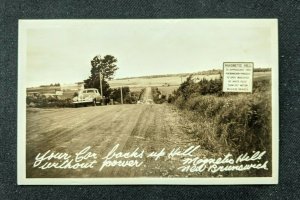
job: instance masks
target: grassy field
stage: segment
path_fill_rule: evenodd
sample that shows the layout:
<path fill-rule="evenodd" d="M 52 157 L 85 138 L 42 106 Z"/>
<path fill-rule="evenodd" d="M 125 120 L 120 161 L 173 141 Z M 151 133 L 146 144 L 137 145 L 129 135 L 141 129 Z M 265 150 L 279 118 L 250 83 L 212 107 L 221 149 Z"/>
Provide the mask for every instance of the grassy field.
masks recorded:
<path fill-rule="evenodd" d="M 204 148 L 213 153 L 217 156 L 221 155 L 225 152 L 231 152 L 234 157 L 248 152 L 259 151 L 266 151 L 265 159 L 269 161 L 269 171 L 261 171 L 229 173 L 225 176 L 270 176 L 272 171 L 270 166 L 272 165 L 271 160 L 272 154 L 271 141 L 272 137 L 271 114 L 272 110 L 271 103 L 271 72 L 259 72 L 254 74 L 253 93 L 222 93 L 222 85 L 218 82 L 204 81 L 196 83 L 193 81 L 187 81 L 184 88 L 180 88 L 175 95 L 173 101 L 174 105 L 182 111 L 184 118 L 193 122 L 193 126 L 189 131 L 199 143 Z M 210 88 L 217 88 L 217 90 L 213 90 Z"/>
<path fill-rule="evenodd" d="M 163 77 L 140 77 L 120 79 L 116 79 L 108 81 L 111 88 L 115 88 L 123 86 L 128 86 L 132 92 L 140 92 L 143 88 L 148 87 L 157 87 L 162 94 L 167 96 L 173 92 L 174 90 L 178 89 L 179 85 L 186 80 L 188 76 L 186 73 L 182 75 L 171 75 Z M 27 92 L 38 92 L 41 94 L 49 93 L 53 93 L 60 90 L 60 86 L 54 86 L 50 87 L 41 87 L 27 88 Z M 196 80 L 200 80 L 204 78 L 209 80 L 219 78 L 219 74 L 207 75 L 201 75 L 197 74 L 192 77 Z M 270 78 L 271 72 L 254 72 L 254 79 L 266 79 Z M 65 90 L 63 94 L 60 98 L 63 99 L 72 98 L 75 91 L 71 90 Z"/>
<path fill-rule="evenodd" d="M 111 88 L 114 88 L 123 86 L 127 86 L 131 89 L 130 90 L 135 92 L 140 90 L 148 86 L 153 87 L 158 87 L 159 91 L 163 92 L 162 93 L 162 94 L 167 95 L 172 94 L 172 92 L 178 88 L 180 84 L 186 80 L 188 76 L 186 75 L 181 77 L 180 75 L 175 76 L 169 75 L 171 76 L 161 77 L 156 77 L 152 78 L 148 77 L 140 77 L 124 79 L 116 79 L 109 81 Z M 269 79 L 271 76 L 271 72 L 255 72 L 254 74 L 254 78 L 257 79 Z M 204 78 L 208 80 L 213 79 L 219 78 L 219 74 L 216 74 L 212 75 L 195 75 L 192 77 L 196 80 L 200 80 Z"/>
<path fill-rule="evenodd" d="M 156 77 L 152 78 L 148 77 L 140 77 L 124 79 L 116 79 L 109 81 L 110 86 L 113 88 L 123 86 L 129 86 L 130 88 L 139 87 L 145 87 L 149 86 L 153 87 L 166 86 L 178 86 L 183 82 L 185 81 L 188 76 L 187 75 L 183 76 L 177 75 L 179 76 L 173 76 L 169 75 L 171 76 L 161 77 Z M 217 78 L 220 76 L 218 75 L 195 75 L 194 77 L 199 79 L 204 78 L 208 79 Z"/>
<path fill-rule="evenodd" d="M 55 94 L 56 91 L 60 91 L 60 87 L 58 86 L 54 87 L 44 87 L 27 88 L 27 92 L 38 92 L 40 94 Z M 77 91 L 71 90 L 64 90 L 62 95 L 59 95 L 59 98 L 62 99 L 72 99 L 74 95 L 74 93 Z"/>

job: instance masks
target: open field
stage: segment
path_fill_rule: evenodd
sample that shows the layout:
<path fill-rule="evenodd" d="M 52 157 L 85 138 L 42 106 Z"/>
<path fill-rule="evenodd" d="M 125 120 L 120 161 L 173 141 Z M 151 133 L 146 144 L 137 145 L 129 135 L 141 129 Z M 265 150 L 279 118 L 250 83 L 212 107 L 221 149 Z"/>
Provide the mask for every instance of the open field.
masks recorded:
<path fill-rule="evenodd" d="M 168 87 L 164 86 L 161 86 L 157 87 L 159 91 L 160 91 L 162 95 L 166 95 L 166 97 L 170 94 L 171 94 L 178 89 L 179 86 L 170 86 Z"/>
<path fill-rule="evenodd" d="M 175 76 L 170 74 L 170 76 L 160 77 L 148 78 L 150 77 L 140 77 L 124 79 L 116 79 L 108 81 L 111 88 L 115 88 L 123 86 L 128 86 L 132 92 L 140 92 L 143 88 L 148 87 L 157 87 L 162 93 L 166 95 L 170 94 L 179 87 L 180 84 L 185 81 L 188 76 L 184 75 L 180 76 L 180 75 Z M 51 87 L 41 87 L 27 88 L 27 92 L 38 92 L 42 94 L 49 93 L 54 93 L 59 90 L 60 90 L 60 86 L 53 86 Z M 267 79 L 271 77 L 271 72 L 254 72 L 254 79 Z M 193 75 L 194 79 L 199 80 L 204 78 L 209 80 L 214 79 L 219 77 L 219 75 Z M 75 91 L 73 90 L 66 90 L 61 97 L 63 99 L 72 98 Z"/>
<path fill-rule="evenodd" d="M 167 96 L 173 92 L 173 91 L 178 89 L 179 85 L 186 80 L 188 76 L 184 75 L 180 76 L 180 75 L 175 76 L 173 75 L 162 77 L 152 77 L 154 78 L 146 77 L 140 77 L 120 79 L 116 79 L 108 81 L 111 88 L 115 88 L 123 86 L 124 87 L 128 86 L 132 92 L 141 92 L 141 90 L 147 87 L 157 87 L 162 94 Z M 49 87 L 37 87 L 27 88 L 27 92 L 38 92 L 41 94 L 51 93 L 53 94 L 61 89 L 59 86 L 53 86 Z M 271 79 L 271 72 L 269 71 L 267 72 L 254 72 L 254 80 Z M 193 79 L 196 81 L 200 80 L 204 78 L 208 80 L 213 79 L 219 78 L 218 73 L 213 75 L 193 75 Z M 64 90 L 63 95 L 59 96 L 62 99 L 71 99 L 76 91 L 74 90 Z"/>
<path fill-rule="evenodd" d="M 181 76 L 176 76 L 156 77 L 152 78 L 144 77 L 140 77 L 124 79 L 116 79 L 109 81 L 110 86 L 113 88 L 123 86 L 127 86 L 131 88 L 138 87 L 145 87 L 149 86 L 153 87 L 164 86 L 178 86 L 183 82 L 185 81 L 188 76 L 184 75 L 185 76 Z M 195 75 L 194 77 L 199 79 L 203 78 L 210 79 L 218 78 L 220 76 L 218 75 L 209 75 L 211 76 L 205 75 Z"/>
<path fill-rule="evenodd" d="M 174 76 L 158 77 L 152 78 L 142 77 L 123 79 L 116 79 L 109 81 L 110 86 L 113 88 L 124 86 L 128 86 L 129 87 L 131 91 L 140 91 L 144 88 L 148 86 L 153 87 L 158 87 L 159 91 L 161 91 L 163 95 L 167 95 L 172 94 L 173 91 L 178 89 L 179 85 L 186 80 L 188 76 L 182 76 L 182 78 L 178 75 L 179 76 Z M 260 79 L 270 79 L 271 75 L 271 74 L 270 70 L 269 72 L 254 72 L 254 78 L 255 80 Z M 213 79 L 219 78 L 219 77 L 218 73 L 217 75 L 195 75 L 192 77 L 196 80 L 200 80 L 204 78 L 208 80 Z"/>

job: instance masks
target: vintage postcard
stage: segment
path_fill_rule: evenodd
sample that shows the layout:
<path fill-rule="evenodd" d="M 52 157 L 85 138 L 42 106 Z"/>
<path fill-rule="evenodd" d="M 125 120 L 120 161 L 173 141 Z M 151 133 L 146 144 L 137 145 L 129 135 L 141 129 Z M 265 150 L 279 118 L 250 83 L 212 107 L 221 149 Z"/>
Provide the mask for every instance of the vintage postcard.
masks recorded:
<path fill-rule="evenodd" d="M 96 184 L 102 185 L 129 184 L 178 184 L 182 185 L 241 184 L 278 184 L 278 32 L 276 19 L 148 19 L 123 20 L 19 20 L 18 79 L 18 185 L 33 185 Z"/>

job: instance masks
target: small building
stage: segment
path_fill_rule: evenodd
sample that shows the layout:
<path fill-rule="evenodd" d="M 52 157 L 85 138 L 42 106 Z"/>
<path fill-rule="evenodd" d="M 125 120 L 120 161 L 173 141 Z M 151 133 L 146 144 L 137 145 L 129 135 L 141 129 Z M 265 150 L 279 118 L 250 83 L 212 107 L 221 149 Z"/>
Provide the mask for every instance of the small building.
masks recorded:
<path fill-rule="evenodd" d="M 31 97 L 35 97 L 40 96 L 40 93 L 38 92 L 27 92 L 27 96 Z"/>
<path fill-rule="evenodd" d="M 82 82 L 76 82 L 78 83 L 70 84 L 63 84 L 61 85 L 61 89 L 62 91 L 67 90 L 71 90 L 76 91 L 85 89 L 84 88 L 84 83 Z"/>

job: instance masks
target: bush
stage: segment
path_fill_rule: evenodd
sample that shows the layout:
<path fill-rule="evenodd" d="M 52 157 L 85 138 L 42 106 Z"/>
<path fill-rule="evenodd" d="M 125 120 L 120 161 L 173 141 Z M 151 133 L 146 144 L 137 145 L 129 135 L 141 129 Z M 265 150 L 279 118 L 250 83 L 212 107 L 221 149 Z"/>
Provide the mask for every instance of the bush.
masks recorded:
<path fill-rule="evenodd" d="M 131 96 L 127 95 L 123 100 L 123 103 L 128 104 L 133 104 L 137 103 L 137 98 L 135 96 Z"/>
<path fill-rule="evenodd" d="M 175 100 L 175 96 L 170 94 L 169 93 L 167 100 L 168 103 L 173 103 Z"/>
<path fill-rule="evenodd" d="M 128 104 L 132 103 L 132 100 L 129 87 L 123 87 L 122 89 L 123 103 L 128 103 Z M 121 89 L 119 88 L 115 88 L 111 90 L 110 98 L 114 100 L 114 101 L 121 102 Z"/>
<path fill-rule="evenodd" d="M 211 95 L 204 96 L 193 94 L 187 101 L 181 95 L 176 99 L 174 104 L 179 108 L 188 110 L 194 112 L 203 119 L 213 122 L 211 132 L 205 134 L 215 134 L 223 145 L 227 145 L 239 153 L 249 152 L 255 150 L 263 150 L 270 149 L 269 142 L 271 127 L 271 101 L 270 95 L 265 95 L 257 94 L 253 95 L 249 94 L 241 94 L 234 97 L 219 97 Z"/>
<path fill-rule="evenodd" d="M 186 101 L 190 96 L 190 95 L 197 92 L 199 87 L 198 86 L 192 79 L 192 75 L 190 75 L 187 79 L 187 80 L 182 83 L 179 87 L 176 93 L 177 96 L 182 96 Z"/>
<path fill-rule="evenodd" d="M 174 102 L 174 103 L 178 108 L 183 109 L 184 109 L 186 104 L 186 100 L 181 96 L 180 96 L 176 98 Z"/>
<path fill-rule="evenodd" d="M 249 152 L 256 150 L 260 150 L 261 151 L 266 150 L 270 151 L 271 147 L 269 143 L 271 135 L 270 136 L 271 128 L 271 105 L 270 98 L 262 95 L 260 96 L 247 97 L 251 95 L 246 95 L 241 98 L 236 100 L 231 101 L 226 108 L 227 109 L 222 109 L 216 119 L 216 123 L 220 125 L 217 133 L 221 138 L 225 134 L 226 143 L 230 144 L 235 149 L 240 153 L 244 153 Z"/>
<path fill-rule="evenodd" d="M 248 153 L 254 151 L 267 151 L 267 159 L 271 161 L 272 150 L 271 139 L 271 83 L 269 78 L 265 77 L 255 78 L 253 86 L 253 93 L 222 93 L 222 79 L 209 80 L 203 79 L 198 82 L 193 82 L 191 75 L 186 81 L 181 84 L 178 90 L 168 97 L 168 102 L 173 103 L 180 109 L 182 109 L 193 123 L 193 130 L 191 131 L 198 140 L 200 145 L 210 151 L 216 154 L 221 154 L 225 152 L 231 152 L 235 157 L 243 153 Z M 271 171 L 267 171 L 263 175 L 270 175 Z"/>
<path fill-rule="evenodd" d="M 201 95 L 215 94 L 219 96 L 220 96 L 223 94 L 222 89 L 223 82 L 222 78 L 208 80 L 204 78 L 199 81 L 200 82 L 194 82 L 193 78 L 192 80 L 192 75 L 190 75 L 187 79 L 187 80 L 182 83 L 178 89 L 176 93 L 176 97 L 181 96 L 185 99 L 187 100 L 189 98 L 194 94 Z"/>
<path fill-rule="evenodd" d="M 166 100 L 166 95 L 162 95 L 160 91 L 159 91 L 157 87 L 156 88 L 152 88 L 152 94 L 154 103 L 159 104 L 161 104 L 165 102 Z"/>
<path fill-rule="evenodd" d="M 271 106 L 270 95 L 264 95 L 258 94 L 254 95 L 248 94 L 241 94 L 233 98 L 231 97 L 219 97 L 211 95 L 205 96 L 193 95 L 187 100 L 180 96 L 175 101 L 175 105 L 179 108 L 188 110 L 193 112 L 198 116 L 198 120 L 196 119 L 199 123 L 203 123 L 203 121 L 210 121 L 212 126 L 209 132 L 201 133 L 202 134 L 214 135 L 218 138 L 221 145 L 229 147 L 232 152 L 236 152 L 238 154 L 259 150 L 261 151 L 266 150 L 270 151 L 271 147 L 270 141 L 271 123 Z"/>
<path fill-rule="evenodd" d="M 208 80 L 204 78 L 198 83 L 199 87 L 199 92 L 201 95 L 214 94 L 221 95 L 223 93 L 222 90 L 223 85 L 223 81 L 220 77 L 220 79 L 214 79 Z"/>
<path fill-rule="evenodd" d="M 268 79 L 258 79 L 254 81 L 253 86 L 253 91 L 254 93 L 263 92 L 271 91 L 271 81 Z"/>
<path fill-rule="evenodd" d="M 141 89 L 141 92 L 140 92 L 138 100 L 141 100 L 142 96 L 145 91 L 145 88 Z"/>
<path fill-rule="evenodd" d="M 222 79 L 209 80 L 203 79 L 200 82 L 196 83 L 189 77 L 179 88 L 174 94 L 168 98 L 168 102 L 172 102 L 180 109 L 193 114 L 189 114 L 191 120 L 196 123 L 193 132 L 194 136 L 198 138 L 200 145 L 212 151 L 221 153 L 225 151 L 229 151 L 235 156 L 248 152 L 257 151 L 267 151 L 267 157 L 270 162 L 271 158 L 271 108 L 271 87 L 270 80 L 266 79 L 255 79 L 253 87 L 253 93 L 222 93 Z"/>
<path fill-rule="evenodd" d="M 41 96 L 35 97 L 27 96 L 26 99 L 26 103 L 28 106 L 41 108 L 45 108 L 62 107 L 73 107 L 72 100 L 68 98 L 69 99 L 60 99 L 53 97 L 49 97 Z"/>

